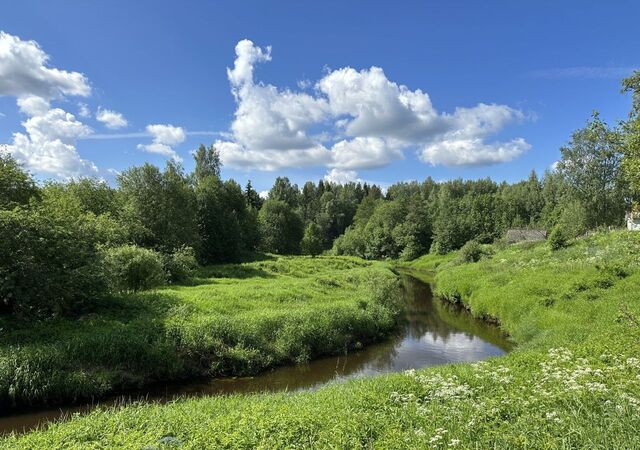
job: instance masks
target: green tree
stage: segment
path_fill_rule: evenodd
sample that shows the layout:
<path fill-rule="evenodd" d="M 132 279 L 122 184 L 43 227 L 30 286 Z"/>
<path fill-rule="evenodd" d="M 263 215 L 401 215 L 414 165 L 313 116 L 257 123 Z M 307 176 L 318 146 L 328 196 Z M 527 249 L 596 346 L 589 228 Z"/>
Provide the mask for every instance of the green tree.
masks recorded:
<path fill-rule="evenodd" d="M 196 183 L 210 176 L 220 178 L 221 174 L 221 163 L 219 151 L 211 144 L 208 148 L 201 144 L 194 154 L 195 163 L 194 176 Z"/>
<path fill-rule="evenodd" d="M 80 221 L 59 221 L 55 218 L 45 214 L 42 210 L 16 208 L 12 210 L 0 210 L 0 293 L 0 309 L 6 309 L 20 315 L 67 314 L 89 303 L 106 292 L 106 284 L 103 275 L 101 262 L 92 230 Z"/>
<path fill-rule="evenodd" d="M 294 184 L 291 184 L 290 180 L 286 177 L 277 177 L 269 193 L 269 199 L 283 201 L 288 204 L 292 208 L 296 208 L 299 204 L 299 193 L 298 186 Z"/>
<path fill-rule="evenodd" d="M 151 247 L 169 253 L 184 246 L 198 248 L 198 238 L 196 222 L 195 194 L 187 178 L 183 172 L 182 167 L 170 161 L 162 172 L 155 166 L 148 164 L 128 169 L 118 176 L 118 182 L 124 205 L 123 210 L 124 220 L 135 225 L 134 240 L 137 244 L 147 247 Z"/>
<path fill-rule="evenodd" d="M 258 193 L 253 187 L 249 179 L 245 188 L 244 193 L 246 202 L 248 206 L 258 211 L 259 211 L 263 204 L 263 200 Z"/>
<path fill-rule="evenodd" d="M 324 240 L 322 230 L 317 224 L 313 223 L 309 223 L 305 229 L 301 244 L 302 252 L 303 254 L 310 255 L 314 257 L 318 255 L 322 252 L 323 248 Z"/>
<path fill-rule="evenodd" d="M 303 235 L 303 222 L 290 205 L 281 200 L 269 199 L 264 204 L 259 214 L 259 218 L 261 237 L 261 244 L 264 251 L 282 254 L 296 254 L 300 253 L 300 246 Z"/>
<path fill-rule="evenodd" d="M 4 154 L 0 152 L 0 209 L 9 209 L 15 206 L 28 204 L 31 198 L 37 198 L 39 195 L 39 191 L 31 176 L 8 154 Z"/>
<path fill-rule="evenodd" d="M 625 178 L 628 183 L 636 202 L 637 202 L 640 195 L 640 71 L 635 71 L 631 76 L 623 80 L 622 84 L 623 88 L 623 92 L 632 92 L 632 106 L 628 120 L 623 124 L 624 136 L 624 154 L 622 162 Z"/>
<path fill-rule="evenodd" d="M 557 169 L 567 183 L 574 197 L 581 201 L 588 213 L 588 226 L 609 225 L 621 223 L 624 216 L 625 204 L 625 188 L 621 170 L 622 144 L 620 131 L 610 129 L 595 112 L 585 128 L 575 131 L 568 145 L 560 149 L 562 157 L 558 164 Z"/>

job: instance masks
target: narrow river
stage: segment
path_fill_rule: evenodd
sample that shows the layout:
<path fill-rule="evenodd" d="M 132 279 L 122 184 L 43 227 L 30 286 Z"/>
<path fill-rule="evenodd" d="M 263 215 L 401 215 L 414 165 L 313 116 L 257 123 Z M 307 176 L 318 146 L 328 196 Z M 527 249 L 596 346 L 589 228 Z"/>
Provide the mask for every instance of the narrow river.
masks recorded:
<path fill-rule="evenodd" d="M 405 319 L 396 335 L 381 343 L 369 346 L 359 352 L 316 360 L 306 364 L 278 368 L 254 377 L 218 379 L 157 385 L 146 390 L 92 404 L 33 411 L 0 418 L 0 433 L 24 432 L 58 419 L 67 417 L 76 412 L 85 413 L 97 407 L 126 403 L 137 400 L 166 402 L 181 397 L 274 391 L 291 391 L 315 389 L 325 384 L 344 380 L 456 362 L 475 361 L 504 354 L 510 350 L 512 345 L 496 326 L 473 318 L 465 309 L 433 297 L 430 286 L 406 274 L 401 274 L 404 296 L 407 303 Z"/>

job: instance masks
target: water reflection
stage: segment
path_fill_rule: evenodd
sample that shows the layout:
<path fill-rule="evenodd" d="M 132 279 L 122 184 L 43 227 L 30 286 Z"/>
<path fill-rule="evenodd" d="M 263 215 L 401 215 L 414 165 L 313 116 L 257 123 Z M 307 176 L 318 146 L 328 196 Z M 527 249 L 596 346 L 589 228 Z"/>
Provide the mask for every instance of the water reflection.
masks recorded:
<path fill-rule="evenodd" d="M 339 382 L 349 379 L 455 362 L 474 361 L 503 354 L 512 347 L 497 327 L 475 319 L 461 307 L 433 298 L 430 286 L 408 275 L 401 275 L 407 312 L 398 334 L 382 343 L 370 346 L 361 351 L 347 355 L 327 358 L 296 366 L 278 368 L 255 377 L 217 379 L 200 382 L 166 384 L 148 389 L 142 394 L 130 395 L 125 400 L 121 397 L 100 403 L 106 405 L 142 399 L 164 402 L 180 397 L 273 391 L 293 391 L 305 389 L 314 389 L 332 382 Z M 93 409 L 96 405 L 85 405 L 67 408 L 36 412 L 0 418 L 0 433 L 33 428 L 38 425 L 74 412 L 83 412 Z"/>

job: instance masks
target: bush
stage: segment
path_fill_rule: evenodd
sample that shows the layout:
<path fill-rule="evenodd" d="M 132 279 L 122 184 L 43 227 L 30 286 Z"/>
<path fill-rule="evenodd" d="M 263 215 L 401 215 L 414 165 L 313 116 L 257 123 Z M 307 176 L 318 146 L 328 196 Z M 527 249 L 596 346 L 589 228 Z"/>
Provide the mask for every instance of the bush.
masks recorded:
<path fill-rule="evenodd" d="M 569 239 L 568 234 L 565 228 L 560 225 L 556 225 L 552 230 L 549 236 L 549 244 L 552 250 L 556 251 L 557 250 L 567 247 Z"/>
<path fill-rule="evenodd" d="M 460 256 L 462 261 L 466 263 L 476 262 L 480 260 L 483 255 L 482 249 L 479 243 L 475 240 L 470 240 L 464 244 L 460 251 Z"/>
<path fill-rule="evenodd" d="M 190 247 L 182 247 L 171 254 L 164 257 L 164 268 L 167 274 L 169 281 L 173 283 L 186 281 L 194 275 L 198 266 L 194 250 Z"/>
<path fill-rule="evenodd" d="M 278 200 L 267 200 L 263 205 L 259 213 L 260 230 L 262 241 L 262 250 L 273 253 L 284 254 L 300 254 L 301 242 L 304 233 L 303 222 L 291 207 L 285 202 Z"/>
<path fill-rule="evenodd" d="M 301 244 L 302 249 L 302 253 L 306 255 L 310 255 L 314 257 L 322 252 L 323 248 L 323 234 L 321 229 L 318 225 L 314 223 L 310 223 L 305 229 L 303 238 Z"/>
<path fill-rule="evenodd" d="M 153 288 L 162 285 L 165 280 L 165 273 L 163 269 L 162 258 L 160 254 L 152 250 L 146 249 L 132 245 L 126 245 L 124 246 L 116 247 L 105 250 L 104 257 L 104 261 L 110 284 L 111 290 L 115 292 L 134 291 Z"/>
<path fill-rule="evenodd" d="M 106 287 L 99 256 L 94 239 L 83 221 L 69 222 L 61 222 L 37 210 L 25 210 L 17 208 L 11 211 L 0 211 L 0 309 L 4 308 L 20 315 L 48 313 L 65 313 L 105 293 Z"/>

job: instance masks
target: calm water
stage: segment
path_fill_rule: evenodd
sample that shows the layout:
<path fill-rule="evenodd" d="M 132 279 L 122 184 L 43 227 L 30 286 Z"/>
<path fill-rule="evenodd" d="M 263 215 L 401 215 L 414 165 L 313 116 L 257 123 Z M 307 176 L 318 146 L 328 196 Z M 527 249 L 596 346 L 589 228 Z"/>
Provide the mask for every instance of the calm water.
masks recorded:
<path fill-rule="evenodd" d="M 314 389 L 326 384 L 356 378 L 456 362 L 475 361 L 503 354 L 511 349 L 511 345 L 495 326 L 475 319 L 464 309 L 432 297 L 430 286 L 404 273 L 402 279 L 404 294 L 407 303 L 406 318 L 397 335 L 382 343 L 370 346 L 361 351 L 347 355 L 327 358 L 296 366 L 278 368 L 255 377 L 219 379 L 158 386 L 133 394 L 104 401 L 96 404 L 37 411 L 0 418 L 0 433 L 25 431 L 77 412 L 87 412 L 99 405 L 120 404 L 142 399 L 164 402 L 180 397 L 273 391 L 290 391 Z"/>

